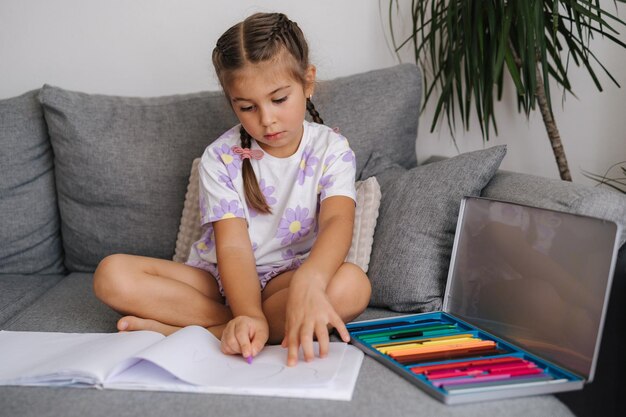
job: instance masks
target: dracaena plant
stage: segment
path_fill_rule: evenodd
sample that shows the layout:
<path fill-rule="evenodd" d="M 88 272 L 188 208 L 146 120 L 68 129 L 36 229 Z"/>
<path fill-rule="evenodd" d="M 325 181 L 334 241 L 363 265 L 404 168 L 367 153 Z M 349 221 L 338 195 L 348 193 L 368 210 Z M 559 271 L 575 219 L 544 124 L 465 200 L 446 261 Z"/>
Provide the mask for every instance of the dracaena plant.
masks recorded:
<path fill-rule="evenodd" d="M 458 116 L 464 128 L 469 129 L 471 109 L 474 109 L 484 140 L 488 140 L 492 128 L 497 136 L 497 127 L 494 109 L 494 98 L 501 99 L 505 72 L 509 73 L 517 92 L 518 110 L 527 116 L 536 109 L 540 110 L 562 180 L 572 180 L 558 129 L 553 115 L 550 80 L 566 92 L 574 93 L 567 73 L 572 63 L 585 68 L 596 87 L 603 91 L 596 72 L 602 70 L 618 88 L 618 83 L 593 52 L 589 42 L 599 35 L 626 49 L 626 44 L 619 40 L 618 28 L 623 28 L 626 23 L 601 5 L 599 0 L 415 0 L 411 3 L 412 30 L 408 38 L 395 40 L 393 25 L 400 9 L 398 0 L 389 0 L 389 17 L 392 41 L 397 51 L 409 44 L 413 46 L 416 61 L 421 62 L 425 72 L 425 106 L 432 97 L 437 101 L 431 128 L 432 132 L 440 120 L 445 118 L 453 134 Z"/>
<path fill-rule="evenodd" d="M 587 171 L 583 171 L 583 175 L 595 181 L 600 185 L 604 185 L 624 194 L 626 194 L 626 160 L 612 165 L 607 170 L 603 175 L 598 174 Z"/>

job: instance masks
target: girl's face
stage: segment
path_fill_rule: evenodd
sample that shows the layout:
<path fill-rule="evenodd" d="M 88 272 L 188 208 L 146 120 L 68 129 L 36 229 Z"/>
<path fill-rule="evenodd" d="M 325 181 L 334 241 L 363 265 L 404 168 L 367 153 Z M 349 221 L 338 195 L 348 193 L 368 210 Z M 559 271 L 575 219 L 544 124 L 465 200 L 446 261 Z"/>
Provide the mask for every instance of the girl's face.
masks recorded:
<path fill-rule="evenodd" d="M 306 75 L 307 84 L 304 86 L 290 74 L 286 67 L 276 69 L 276 62 L 266 62 L 258 64 L 250 64 L 238 71 L 228 90 L 231 103 L 237 117 L 245 129 L 257 142 L 264 151 L 275 157 L 287 157 L 295 153 L 298 148 L 303 132 L 303 122 L 306 110 L 306 100 L 313 92 L 315 76 L 315 67 L 310 65 Z"/>

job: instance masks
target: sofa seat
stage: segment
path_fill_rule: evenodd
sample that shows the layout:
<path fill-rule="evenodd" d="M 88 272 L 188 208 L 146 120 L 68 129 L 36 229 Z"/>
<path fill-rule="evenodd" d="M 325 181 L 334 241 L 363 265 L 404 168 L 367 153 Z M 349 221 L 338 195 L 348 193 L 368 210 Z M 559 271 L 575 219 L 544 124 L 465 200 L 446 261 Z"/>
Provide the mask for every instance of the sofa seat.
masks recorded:
<path fill-rule="evenodd" d="M 558 417 L 573 416 L 569 409 L 555 397 L 551 395 L 484 402 L 459 406 L 445 406 L 371 358 L 365 357 L 356 385 L 353 398 L 350 402 L 204 394 L 101 390 L 68 388 L 2 387 L 0 391 L 0 415 L 25 417 L 66 416 L 116 417 L 149 415 L 153 417 L 194 416 L 309 416 L 313 417 L 328 416 L 356 417 L 369 416 L 448 416 L 477 417 L 505 415 L 510 417 L 547 416 Z M 92 289 L 93 275 L 88 273 L 71 273 L 17 315 L 2 329 L 7 330 L 71 332 L 113 332 L 119 315 L 108 308 L 95 297 Z M 357 320 L 364 320 L 397 314 L 385 309 L 369 308 Z"/>
<path fill-rule="evenodd" d="M 65 275 L 39 275 L 5 274 L 0 276 L 0 328 L 4 328 L 5 324 L 16 316 L 24 309 L 30 305 L 47 291 L 61 281 Z"/>

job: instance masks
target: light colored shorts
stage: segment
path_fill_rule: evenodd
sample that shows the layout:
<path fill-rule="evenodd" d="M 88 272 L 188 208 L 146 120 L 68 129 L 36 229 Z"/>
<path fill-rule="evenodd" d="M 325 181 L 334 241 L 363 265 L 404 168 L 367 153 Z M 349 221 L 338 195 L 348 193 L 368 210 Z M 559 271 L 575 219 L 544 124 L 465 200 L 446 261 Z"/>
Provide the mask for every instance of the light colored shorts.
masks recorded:
<path fill-rule="evenodd" d="M 271 265 L 257 266 L 257 272 L 261 289 L 262 291 L 269 281 L 275 277 L 285 272 L 296 269 L 304 262 L 300 258 L 296 257 L 279 264 Z M 220 277 L 219 271 L 216 264 L 200 260 L 188 262 L 185 264 L 187 265 L 198 268 L 209 272 L 216 280 L 220 294 L 224 297 L 224 292 Z"/>

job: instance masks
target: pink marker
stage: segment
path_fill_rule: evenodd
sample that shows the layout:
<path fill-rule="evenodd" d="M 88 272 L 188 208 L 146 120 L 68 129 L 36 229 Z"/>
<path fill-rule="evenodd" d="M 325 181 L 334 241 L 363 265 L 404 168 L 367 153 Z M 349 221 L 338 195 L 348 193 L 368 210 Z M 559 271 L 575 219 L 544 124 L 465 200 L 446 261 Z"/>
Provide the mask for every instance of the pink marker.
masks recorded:
<path fill-rule="evenodd" d="M 250 357 L 249 355 L 246 359 L 246 361 L 248 364 L 252 364 L 253 359 L 252 354 Z"/>

